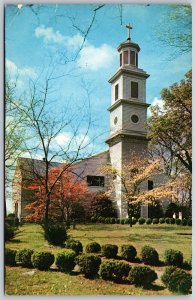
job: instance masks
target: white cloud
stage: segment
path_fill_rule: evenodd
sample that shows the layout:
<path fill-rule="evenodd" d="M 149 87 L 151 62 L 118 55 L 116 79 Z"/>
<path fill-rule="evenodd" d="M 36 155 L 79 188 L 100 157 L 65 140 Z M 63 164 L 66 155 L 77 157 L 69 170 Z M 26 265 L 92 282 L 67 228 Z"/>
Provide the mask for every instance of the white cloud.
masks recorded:
<path fill-rule="evenodd" d="M 66 145 L 65 144 L 70 142 L 71 138 L 71 133 L 67 132 L 63 132 L 65 133 L 61 133 L 57 135 L 53 141 L 53 143 L 55 143 L 59 145 L 60 146 Z"/>
<path fill-rule="evenodd" d="M 28 77 L 32 79 L 35 79 L 37 77 L 37 73 L 36 72 L 33 68 L 29 67 L 18 68 L 16 64 L 13 61 L 6 59 L 6 67 L 8 74 L 11 78 L 14 78 L 18 76 Z"/>
<path fill-rule="evenodd" d="M 82 147 L 83 146 L 89 143 L 90 139 L 89 136 L 83 134 L 79 134 L 75 136 L 73 136 L 73 133 L 69 132 L 63 132 L 59 134 L 58 134 L 52 142 L 52 147 L 56 147 L 55 148 L 58 146 L 63 147 L 67 146 L 68 143 L 71 143 L 71 148 L 75 148 L 76 147 L 82 143 Z"/>
<path fill-rule="evenodd" d="M 85 68 L 92 71 L 96 71 L 103 68 L 109 68 L 113 62 L 116 56 L 116 51 L 110 46 L 106 44 L 104 44 L 99 47 L 97 47 L 97 48 L 92 45 L 87 46 L 82 49 L 80 53 L 80 56 L 78 60 L 78 63 L 80 67 Z"/>
<path fill-rule="evenodd" d="M 156 97 L 155 96 L 150 107 L 148 110 L 148 115 L 150 118 L 151 114 L 151 108 L 157 105 L 158 105 L 158 106 L 160 110 L 160 111 L 164 111 L 164 100 L 160 99 Z"/>
<path fill-rule="evenodd" d="M 35 29 L 35 36 L 38 38 L 43 38 L 43 41 L 46 43 L 54 43 L 61 44 L 68 47 L 76 48 L 81 46 L 83 41 L 83 37 L 79 34 L 77 34 L 73 36 L 72 37 L 63 35 L 58 31 L 54 31 L 53 28 L 49 27 L 45 27 L 43 24 Z"/>
<path fill-rule="evenodd" d="M 104 69 L 110 67 L 116 57 L 116 50 L 107 44 L 103 44 L 98 47 L 93 46 L 86 40 L 85 43 L 79 54 L 77 62 L 80 68 L 84 68 L 91 71 L 96 71 L 100 69 Z M 55 44 L 62 45 L 69 51 L 78 50 L 81 46 L 83 42 L 83 38 L 79 33 L 73 36 L 69 36 L 63 35 L 58 31 L 54 31 L 52 27 L 45 27 L 43 24 L 35 29 L 35 36 L 38 38 L 43 38 L 44 43 L 51 43 Z"/>

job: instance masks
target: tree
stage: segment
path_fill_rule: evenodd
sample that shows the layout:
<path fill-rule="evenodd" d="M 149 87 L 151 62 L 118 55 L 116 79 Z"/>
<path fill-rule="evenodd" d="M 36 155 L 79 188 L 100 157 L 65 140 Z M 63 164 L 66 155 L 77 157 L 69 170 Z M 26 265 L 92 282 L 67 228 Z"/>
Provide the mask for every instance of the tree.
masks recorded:
<path fill-rule="evenodd" d="M 87 203 L 87 199 L 89 198 L 90 194 L 87 187 L 86 183 L 73 174 L 69 167 L 64 173 L 65 166 L 61 166 L 53 168 L 55 167 L 49 169 L 48 178 L 48 187 L 51 192 L 50 195 L 50 201 L 49 220 L 59 221 L 63 221 L 67 225 L 69 225 L 72 218 L 75 218 L 75 205 L 78 204 L 83 205 L 83 203 Z M 45 212 L 44 212 L 47 190 L 43 180 L 41 185 L 40 178 L 32 180 L 31 184 L 26 186 L 25 188 L 33 193 L 35 198 L 33 202 L 28 204 L 25 208 L 30 211 L 26 218 L 32 221 L 43 221 Z M 53 182 L 56 182 L 54 187 L 53 186 Z M 58 180 L 56 181 L 56 177 Z"/>
<path fill-rule="evenodd" d="M 92 198 L 91 207 L 91 215 L 95 217 L 116 217 L 117 213 L 117 209 L 116 208 L 113 204 L 113 202 L 110 198 L 110 193 L 108 193 L 100 191 L 100 192 L 95 193 Z"/>
<path fill-rule="evenodd" d="M 110 179 L 110 192 L 115 192 L 117 182 L 121 182 L 122 188 L 121 187 L 122 197 L 123 201 L 127 204 L 128 216 L 130 220 L 130 226 L 132 226 L 132 218 L 134 214 L 134 209 L 136 209 L 138 203 L 143 203 L 147 204 L 151 203 L 155 200 L 159 200 L 165 198 L 169 198 L 173 196 L 174 192 L 172 189 L 173 183 L 169 182 L 160 186 L 155 187 L 149 191 L 147 188 L 147 180 L 151 179 L 157 175 L 161 173 L 161 168 L 159 160 L 152 161 L 148 161 L 146 153 L 138 154 L 133 151 L 126 162 L 122 164 L 122 171 L 110 165 L 104 166 L 103 170 L 107 175 Z"/>
<path fill-rule="evenodd" d="M 156 35 L 161 43 L 169 48 L 172 48 L 172 59 L 173 57 L 173 52 L 177 56 L 182 54 L 191 52 L 192 48 L 192 9 L 191 5 L 177 5 L 173 4 L 175 5 L 170 5 L 168 11 L 163 20 L 163 26 L 160 27 L 161 30 L 157 29 L 157 35 Z"/>
<path fill-rule="evenodd" d="M 149 130 L 150 146 L 157 150 L 159 155 L 161 150 L 161 156 L 164 161 L 167 172 L 169 174 L 177 173 L 178 169 L 182 169 L 188 172 L 192 172 L 192 98 L 192 72 L 190 71 L 185 75 L 187 80 L 182 80 L 179 84 L 175 83 L 170 87 L 161 91 L 161 95 L 164 102 L 164 110 L 162 111 L 157 105 L 152 110 L 152 115 L 149 120 L 148 125 Z M 166 166 L 166 160 L 172 164 Z"/>

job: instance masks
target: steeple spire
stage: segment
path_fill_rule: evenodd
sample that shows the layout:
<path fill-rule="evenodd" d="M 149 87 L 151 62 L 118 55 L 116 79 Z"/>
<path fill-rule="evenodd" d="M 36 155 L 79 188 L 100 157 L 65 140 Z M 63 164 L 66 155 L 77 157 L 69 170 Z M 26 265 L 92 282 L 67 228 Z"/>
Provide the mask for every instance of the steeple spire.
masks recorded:
<path fill-rule="evenodd" d="M 126 28 L 128 29 L 128 36 L 127 40 L 131 40 L 130 35 L 130 30 L 133 29 L 130 24 L 130 22 L 127 26 L 126 24 Z"/>

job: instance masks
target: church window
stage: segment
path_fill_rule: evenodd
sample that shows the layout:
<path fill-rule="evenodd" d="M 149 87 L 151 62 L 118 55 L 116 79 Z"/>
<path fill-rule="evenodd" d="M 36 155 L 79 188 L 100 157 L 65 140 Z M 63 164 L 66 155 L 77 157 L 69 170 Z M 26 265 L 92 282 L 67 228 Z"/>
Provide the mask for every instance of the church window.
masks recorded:
<path fill-rule="evenodd" d="M 104 187 L 104 176 L 92 176 L 88 175 L 87 178 L 88 187 L 89 186 L 99 186 Z"/>
<path fill-rule="evenodd" d="M 134 115 L 131 116 L 131 119 L 133 123 L 137 123 L 139 120 L 138 116 L 134 114 Z"/>
<path fill-rule="evenodd" d="M 128 63 L 128 51 L 124 51 L 123 54 L 123 62 L 126 66 Z"/>
<path fill-rule="evenodd" d="M 153 188 L 153 181 L 152 180 L 148 180 L 148 190 L 152 190 Z"/>
<path fill-rule="evenodd" d="M 136 51 L 136 65 L 138 68 L 138 53 Z"/>
<path fill-rule="evenodd" d="M 131 97 L 134 98 L 138 98 L 138 82 L 131 81 Z"/>
<path fill-rule="evenodd" d="M 118 98 L 119 91 L 119 87 L 117 83 L 115 86 L 115 100 L 119 99 Z"/>
<path fill-rule="evenodd" d="M 122 66 L 122 53 L 120 53 L 120 66 Z"/>
<path fill-rule="evenodd" d="M 131 65 L 135 65 L 135 60 L 136 56 L 135 55 L 135 51 L 131 50 L 130 53 L 130 63 Z"/>
<path fill-rule="evenodd" d="M 114 123 L 116 126 L 118 119 L 116 116 L 114 119 Z"/>

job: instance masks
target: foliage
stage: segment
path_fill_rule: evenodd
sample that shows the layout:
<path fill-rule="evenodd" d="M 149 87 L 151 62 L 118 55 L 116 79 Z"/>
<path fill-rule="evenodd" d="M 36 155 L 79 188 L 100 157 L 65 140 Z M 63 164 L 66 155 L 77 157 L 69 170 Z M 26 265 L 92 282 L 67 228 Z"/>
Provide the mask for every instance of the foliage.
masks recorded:
<path fill-rule="evenodd" d="M 99 243 L 95 242 L 92 242 L 88 244 L 87 243 L 85 251 L 88 253 L 96 253 L 101 252 L 101 247 Z"/>
<path fill-rule="evenodd" d="M 158 265 L 159 261 L 159 256 L 157 251 L 152 247 L 145 245 L 147 246 L 142 247 L 141 252 L 141 257 L 142 261 L 146 264 L 153 265 Z"/>
<path fill-rule="evenodd" d="M 136 266 L 132 268 L 129 273 L 128 279 L 131 284 L 134 284 L 138 286 L 146 286 L 150 284 L 157 279 L 157 275 L 156 272 L 148 267 L 144 266 Z"/>
<path fill-rule="evenodd" d="M 4 229 L 4 233 L 5 241 L 8 241 L 14 238 L 15 234 L 15 228 L 6 223 L 5 222 Z"/>
<path fill-rule="evenodd" d="M 62 221 L 66 224 L 69 225 L 72 219 L 75 219 L 76 210 L 78 212 L 81 208 L 80 202 L 86 201 L 89 197 L 88 187 L 85 182 L 79 180 L 77 176 L 71 173 L 71 167 L 65 164 L 60 167 L 50 168 L 48 172 L 48 189 L 52 191 L 50 191 L 50 200 L 48 217 L 50 221 Z M 45 202 L 46 192 L 44 178 L 40 181 L 39 177 L 38 179 L 33 179 L 31 183 L 25 187 L 27 190 L 32 191 L 35 196 L 36 200 L 29 204 L 25 208 L 30 211 L 26 218 L 26 219 L 32 221 L 40 221 L 44 219 L 45 209 Z M 67 167 L 69 171 L 65 171 Z M 78 207 L 78 202 L 80 206 Z"/>
<path fill-rule="evenodd" d="M 10 266 L 15 266 L 16 264 L 16 255 L 17 251 L 15 250 L 10 249 L 6 248 L 5 249 L 5 253 L 4 251 L 5 259 L 5 265 Z"/>
<path fill-rule="evenodd" d="M 192 219 L 188 219 L 187 221 L 187 225 L 190 226 L 192 226 Z"/>
<path fill-rule="evenodd" d="M 106 257 L 107 258 L 116 258 L 117 256 L 118 251 L 118 247 L 119 246 L 110 244 L 106 244 L 102 246 L 102 255 Z"/>
<path fill-rule="evenodd" d="M 135 260 L 137 253 L 136 248 L 132 245 L 122 245 L 121 248 L 121 257 L 126 260 L 132 262 L 130 261 L 135 261 Z"/>
<path fill-rule="evenodd" d="M 165 262 L 166 265 L 170 265 L 180 267 L 182 267 L 183 263 L 183 255 L 181 251 L 171 249 L 167 249 L 169 250 L 166 250 L 164 254 Z"/>
<path fill-rule="evenodd" d="M 57 245 L 59 246 L 63 245 L 67 238 L 67 234 L 66 229 L 63 223 L 50 223 L 43 225 L 44 232 L 44 236 L 47 241 L 51 244 L 53 245 Z"/>
<path fill-rule="evenodd" d="M 178 214 L 179 210 L 179 207 L 176 203 L 172 202 L 170 203 L 169 203 L 165 211 L 165 217 L 172 218 L 174 213 Z"/>
<path fill-rule="evenodd" d="M 147 218 L 145 223 L 148 225 L 150 225 L 152 223 L 152 219 L 151 218 Z"/>
<path fill-rule="evenodd" d="M 66 248 L 71 249 L 78 255 L 83 252 L 83 247 L 81 242 L 77 240 L 69 239 L 68 241 L 67 239 Z"/>
<path fill-rule="evenodd" d="M 117 213 L 116 208 L 113 204 L 113 201 L 110 199 L 110 195 L 107 193 L 101 191 L 94 194 L 91 205 L 91 209 L 93 217 L 97 218 L 101 217 L 108 218 L 113 217 L 117 217 Z"/>
<path fill-rule="evenodd" d="M 154 200 L 150 202 L 148 206 L 148 214 L 149 218 L 153 219 L 154 218 L 158 218 L 163 217 L 163 211 L 161 203 L 157 200 Z"/>
<path fill-rule="evenodd" d="M 175 219 L 173 218 L 169 218 L 169 224 L 175 224 Z"/>
<path fill-rule="evenodd" d="M 144 224 L 146 220 L 144 219 L 146 218 L 141 217 L 138 219 L 138 223 L 141 225 Z"/>
<path fill-rule="evenodd" d="M 77 257 L 77 262 L 80 268 L 81 273 L 82 273 L 88 278 L 94 278 L 97 274 L 98 273 L 101 262 L 101 258 L 95 255 L 89 254 L 82 254 Z"/>
<path fill-rule="evenodd" d="M 165 222 L 165 218 L 160 218 L 159 221 L 160 224 L 164 224 Z"/>
<path fill-rule="evenodd" d="M 176 269 L 176 267 L 167 267 L 165 270 L 164 274 L 162 275 L 161 279 L 165 285 L 170 291 L 175 292 L 181 294 L 189 294 L 192 284 L 192 275 L 180 269 Z"/>
<path fill-rule="evenodd" d="M 185 226 L 186 226 L 188 222 L 187 221 L 186 219 L 182 219 L 182 225 Z"/>
<path fill-rule="evenodd" d="M 33 250 L 29 249 L 21 249 L 23 250 L 18 250 L 16 256 L 16 261 L 20 262 L 23 267 L 32 267 L 32 264 L 31 259 L 32 255 L 34 252 Z"/>
<path fill-rule="evenodd" d="M 170 218 L 166 217 L 168 218 L 165 218 L 165 222 L 166 224 L 170 224 Z"/>
<path fill-rule="evenodd" d="M 182 221 L 181 219 L 176 219 L 175 222 L 177 225 L 181 225 Z"/>
<path fill-rule="evenodd" d="M 132 225 L 135 225 L 137 222 L 137 220 L 134 216 L 132 219 Z"/>
<path fill-rule="evenodd" d="M 72 250 L 68 250 L 66 251 L 62 251 L 64 252 L 57 253 L 55 261 L 55 263 L 58 268 L 59 269 L 64 272 L 68 272 L 67 273 L 71 272 L 74 268 L 76 264 L 75 261 L 76 253 Z"/>
<path fill-rule="evenodd" d="M 34 252 L 31 257 L 32 265 L 39 270 L 49 270 L 50 266 L 54 263 L 54 255 L 52 253 L 44 251 L 40 252 Z"/>
<path fill-rule="evenodd" d="M 100 276 L 105 280 L 115 280 L 115 281 L 119 280 L 119 281 L 127 277 L 131 268 L 131 267 L 129 264 L 122 261 L 115 260 L 113 259 L 108 259 L 110 260 L 105 260 L 101 263 L 100 270 Z"/>
<path fill-rule="evenodd" d="M 152 221 L 153 224 L 159 224 L 159 219 L 158 218 L 154 218 Z"/>

